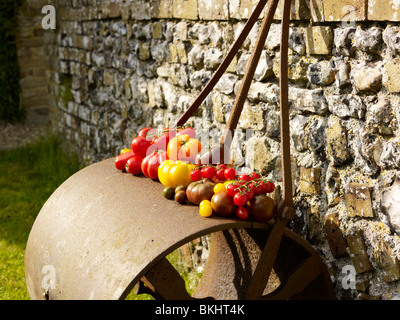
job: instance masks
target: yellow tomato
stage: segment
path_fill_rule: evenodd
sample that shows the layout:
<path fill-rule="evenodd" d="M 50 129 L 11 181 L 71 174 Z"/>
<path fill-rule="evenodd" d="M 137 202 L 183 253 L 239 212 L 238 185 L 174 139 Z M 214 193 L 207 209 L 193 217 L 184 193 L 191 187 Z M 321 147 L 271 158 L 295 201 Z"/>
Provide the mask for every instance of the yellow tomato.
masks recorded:
<path fill-rule="evenodd" d="M 225 189 L 228 185 L 229 184 L 234 182 L 234 180 L 228 180 L 223 183 L 225 187 Z"/>
<path fill-rule="evenodd" d="M 212 207 L 211 206 L 211 205 L 206 204 L 204 205 L 200 205 L 199 210 L 200 215 L 203 217 L 210 217 L 212 215 L 213 211 Z"/>
<path fill-rule="evenodd" d="M 175 161 L 168 159 L 161 163 L 158 169 L 158 173 L 159 181 L 165 186 L 169 186 L 174 187 L 174 186 L 171 182 L 169 176 L 169 171 L 171 168 L 171 164 L 172 166 L 175 162 Z"/>
<path fill-rule="evenodd" d="M 121 150 L 120 154 L 123 154 L 131 151 L 131 149 L 127 148 L 125 148 Z"/>
<path fill-rule="evenodd" d="M 226 191 L 226 188 L 224 184 L 222 183 L 217 183 L 214 187 L 213 191 L 214 191 L 215 194 L 223 191 Z"/>
<path fill-rule="evenodd" d="M 211 208 L 211 202 L 208 200 L 202 200 L 199 205 L 199 207 L 206 206 L 210 206 Z"/>
<path fill-rule="evenodd" d="M 158 171 L 159 181 L 165 186 L 175 187 L 181 185 L 188 186 L 192 181 L 190 177 L 190 173 L 193 169 L 196 166 L 183 161 L 176 161 L 169 159 L 162 163 L 159 167 Z"/>

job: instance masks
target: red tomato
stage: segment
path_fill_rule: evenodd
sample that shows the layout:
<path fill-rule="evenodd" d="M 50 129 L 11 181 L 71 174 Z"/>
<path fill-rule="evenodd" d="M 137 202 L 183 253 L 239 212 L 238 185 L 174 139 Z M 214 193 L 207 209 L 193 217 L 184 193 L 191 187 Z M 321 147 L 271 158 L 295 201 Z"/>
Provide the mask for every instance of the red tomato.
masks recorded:
<path fill-rule="evenodd" d="M 131 150 L 137 155 L 143 158 L 145 158 L 147 154 L 147 151 L 151 144 L 151 141 L 147 141 L 146 138 L 139 136 L 138 136 L 134 138 L 131 143 Z"/>
<path fill-rule="evenodd" d="M 142 157 L 135 155 L 128 160 L 126 164 L 126 171 L 134 175 L 137 175 L 142 174 L 141 166 L 143 159 Z"/>
<path fill-rule="evenodd" d="M 224 175 L 227 180 L 234 180 L 236 177 L 236 170 L 233 168 L 230 167 L 225 169 Z"/>
<path fill-rule="evenodd" d="M 251 175 L 253 179 L 258 179 L 262 177 L 258 174 L 259 173 L 254 172 L 253 172 L 249 175 Z"/>
<path fill-rule="evenodd" d="M 233 198 L 234 204 L 240 207 L 240 206 L 244 206 L 247 202 L 247 196 L 239 192 L 235 194 Z"/>
<path fill-rule="evenodd" d="M 139 131 L 138 136 L 146 138 L 146 140 L 151 141 L 153 141 L 152 140 L 156 134 L 156 131 L 150 127 L 147 127 L 143 128 Z"/>
<path fill-rule="evenodd" d="M 144 158 L 141 164 L 141 169 L 144 175 L 149 178 L 156 180 L 158 179 L 158 168 L 161 163 L 167 159 L 167 155 L 165 151 L 160 151 L 162 152 L 155 152 L 149 155 Z"/>
<path fill-rule="evenodd" d="M 116 157 L 115 158 L 115 167 L 119 170 L 125 170 L 125 166 L 127 161 L 132 157 L 136 155 L 132 152 L 134 151 L 130 151 L 119 155 Z"/>
<path fill-rule="evenodd" d="M 164 133 L 160 136 L 156 136 L 152 141 L 152 145 L 151 145 L 148 150 L 148 154 L 152 153 L 158 150 L 167 150 L 167 147 L 170 140 L 175 137 L 176 133 L 177 132 L 171 131 L 169 131 Z"/>
<path fill-rule="evenodd" d="M 266 193 L 271 193 L 275 190 L 275 186 L 273 182 L 270 181 L 265 184 L 267 184 L 267 188 Z"/>
<path fill-rule="evenodd" d="M 239 175 L 239 180 L 248 181 L 252 180 L 252 178 L 249 174 L 245 173 L 243 173 Z"/>
<path fill-rule="evenodd" d="M 236 209 L 236 214 L 237 218 L 242 219 L 240 220 L 245 220 L 247 219 L 249 215 L 248 211 L 245 207 L 241 206 Z"/>
<path fill-rule="evenodd" d="M 229 183 L 226 188 L 227 190 L 227 194 L 232 197 L 234 197 L 234 195 L 238 192 L 234 189 L 238 187 L 236 184 Z"/>
<path fill-rule="evenodd" d="M 215 174 L 216 178 L 219 180 L 225 180 L 225 175 L 224 177 L 225 169 L 222 168 L 222 169 L 217 170 Z"/>
<path fill-rule="evenodd" d="M 202 175 L 201 170 L 198 169 L 196 170 L 191 171 L 190 175 L 191 179 L 191 180 L 195 182 L 200 180 L 202 179 Z"/>
<path fill-rule="evenodd" d="M 202 177 L 205 178 L 212 179 L 215 175 L 215 169 L 212 167 L 205 167 L 201 169 Z"/>

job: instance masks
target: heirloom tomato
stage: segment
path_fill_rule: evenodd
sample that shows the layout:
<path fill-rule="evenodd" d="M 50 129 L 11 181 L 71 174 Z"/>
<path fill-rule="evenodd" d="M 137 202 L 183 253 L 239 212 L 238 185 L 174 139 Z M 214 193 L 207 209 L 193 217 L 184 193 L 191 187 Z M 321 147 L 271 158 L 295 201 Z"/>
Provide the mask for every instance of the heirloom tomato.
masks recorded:
<path fill-rule="evenodd" d="M 154 180 L 158 180 L 158 169 L 161 163 L 165 161 L 167 159 L 167 155 L 165 151 L 158 151 L 160 152 L 155 152 L 150 154 L 144 158 L 142 163 L 141 166 L 142 171 L 145 176 Z"/>
<path fill-rule="evenodd" d="M 201 150 L 201 144 L 198 140 L 190 138 L 191 135 L 185 134 L 174 137 L 170 140 L 167 147 L 167 153 L 169 158 L 175 160 L 187 161 L 191 163 L 195 163 L 195 159 L 197 155 Z"/>
<path fill-rule="evenodd" d="M 160 182 L 165 186 L 169 186 L 174 188 L 179 185 L 188 186 L 192 181 L 190 177 L 190 173 L 195 167 L 195 165 L 182 161 L 175 161 L 171 159 L 168 159 L 161 163 L 158 169 L 158 177 Z"/>

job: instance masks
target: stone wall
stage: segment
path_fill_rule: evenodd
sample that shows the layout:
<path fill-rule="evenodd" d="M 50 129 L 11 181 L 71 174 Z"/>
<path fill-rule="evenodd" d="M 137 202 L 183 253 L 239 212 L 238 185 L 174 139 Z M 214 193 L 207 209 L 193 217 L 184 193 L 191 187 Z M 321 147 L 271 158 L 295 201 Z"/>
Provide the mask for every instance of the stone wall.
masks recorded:
<path fill-rule="evenodd" d="M 41 11 L 42 7 L 46 4 L 46 0 L 26 0 L 19 11 L 18 21 L 19 25 L 19 31 L 16 40 L 16 44 L 18 51 L 18 60 L 20 71 L 20 84 L 22 92 L 22 105 L 26 112 L 28 122 L 36 123 L 39 121 L 46 121 L 49 107 L 49 101 L 46 88 L 47 83 L 46 74 L 46 59 L 44 49 L 44 31 L 41 25 L 42 16 Z"/>
<path fill-rule="evenodd" d="M 296 216 L 290 227 L 310 242 L 327 262 L 339 299 L 400 299 L 400 230 L 399 226 L 398 183 L 400 168 L 400 7 L 397 0 L 295 0 L 291 16 L 289 66 L 293 171 L 295 190 Z M 118 1 L 54 0 L 57 11 L 57 30 L 45 32 L 48 61 L 48 93 L 52 99 L 51 114 L 54 125 L 71 144 L 75 146 L 84 160 L 89 163 L 117 155 L 120 149 L 127 146 L 140 128 L 147 126 L 162 128 L 177 120 L 196 97 L 215 71 L 251 13 L 257 0 L 122 0 Z M 279 185 L 281 181 L 279 114 L 279 58 L 281 5 L 277 12 L 249 93 L 233 144 L 232 154 L 236 165 L 245 166 L 246 149 L 254 147 L 257 153 L 253 165 Z M 221 133 L 231 109 L 260 25 L 260 20 L 218 84 L 189 122 L 195 129 Z M 356 289 L 352 288 L 348 278 L 346 266 L 353 266 L 356 273 Z M 256 132 L 245 145 L 246 129 Z"/>

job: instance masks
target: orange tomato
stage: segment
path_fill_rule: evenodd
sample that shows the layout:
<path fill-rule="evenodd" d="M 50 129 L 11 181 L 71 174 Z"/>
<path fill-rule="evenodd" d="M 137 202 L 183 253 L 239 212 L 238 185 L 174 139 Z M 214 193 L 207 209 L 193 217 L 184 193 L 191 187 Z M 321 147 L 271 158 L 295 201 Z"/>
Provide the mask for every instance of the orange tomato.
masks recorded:
<path fill-rule="evenodd" d="M 191 163 L 195 163 L 195 159 L 197 155 L 201 150 L 201 145 L 200 141 L 196 139 L 192 139 L 188 134 L 184 134 L 175 137 L 169 141 L 167 148 L 167 154 L 169 159 L 175 160 L 187 161 Z"/>

